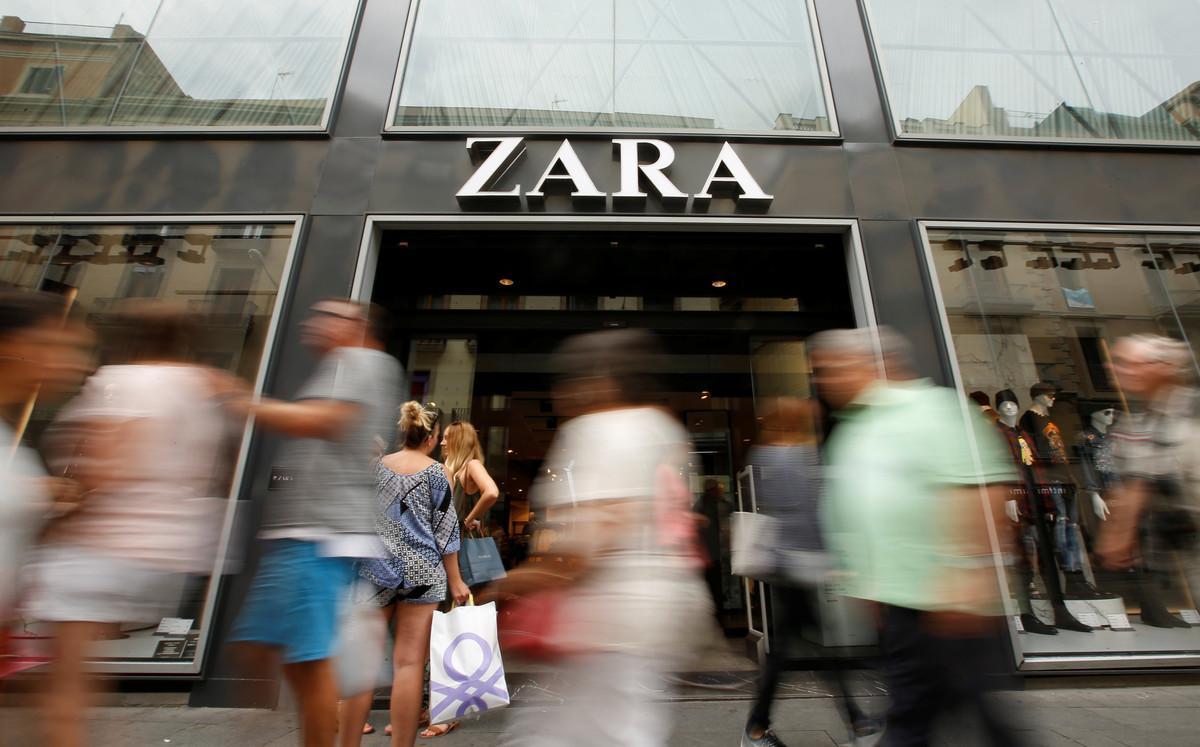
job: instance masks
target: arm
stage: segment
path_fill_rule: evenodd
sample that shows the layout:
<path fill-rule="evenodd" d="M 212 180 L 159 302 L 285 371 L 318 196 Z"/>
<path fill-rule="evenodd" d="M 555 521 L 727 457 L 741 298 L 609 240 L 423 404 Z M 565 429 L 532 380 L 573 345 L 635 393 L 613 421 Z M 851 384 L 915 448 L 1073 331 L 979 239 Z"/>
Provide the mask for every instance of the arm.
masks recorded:
<path fill-rule="evenodd" d="M 498 499 L 499 495 L 498 487 L 487 471 L 484 465 L 478 460 L 471 460 L 466 467 L 466 474 L 464 482 L 469 478 L 482 494 L 474 507 L 463 521 L 463 525 L 469 530 L 480 528 L 480 517 L 486 516 Z"/>
<path fill-rule="evenodd" d="M 942 594 L 942 611 L 930 614 L 930 626 L 935 634 L 950 636 L 975 636 L 987 633 L 994 625 L 992 617 L 998 609 L 1001 592 L 995 566 L 995 556 L 988 527 L 989 519 L 997 531 L 997 539 L 1003 547 L 1011 538 L 1006 530 L 1010 526 L 999 519 L 1005 516 L 1005 504 L 1010 493 L 1005 485 L 988 486 L 966 486 L 951 488 L 946 497 L 951 513 L 948 529 L 949 552 L 945 560 Z"/>
<path fill-rule="evenodd" d="M 454 603 L 460 605 L 465 604 L 470 597 L 470 590 L 462 579 L 458 558 L 461 542 L 458 518 L 449 495 L 449 477 L 446 473 L 444 464 L 440 464 L 441 470 L 447 479 L 443 494 L 444 502 L 435 500 L 432 518 L 435 544 L 442 550 L 442 563 L 446 573 L 449 594 Z M 446 505 L 448 509 L 443 512 L 438 509 L 438 505 Z"/>
<path fill-rule="evenodd" d="M 361 409 L 357 403 L 327 399 L 310 399 L 296 402 L 285 402 L 277 400 L 265 400 L 247 405 L 250 413 L 255 416 L 256 422 L 267 428 L 295 437 L 337 440 L 354 421 Z"/>
<path fill-rule="evenodd" d="M 1145 482 L 1138 480 L 1126 480 L 1110 491 L 1111 518 L 1106 521 L 1102 528 L 1096 549 L 1096 554 L 1103 566 L 1112 569 L 1123 569 L 1131 567 L 1134 563 L 1137 540 L 1137 528 L 1147 500 L 1149 492 Z"/>
<path fill-rule="evenodd" d="M 451 597 L 455 604 L 462 605 L 467 602 L 471 594 L 470 590 L 463 581 L 459 567 L 458 551 L 442 555 L 442 562 L 446 573 L 449 592 Z"/>

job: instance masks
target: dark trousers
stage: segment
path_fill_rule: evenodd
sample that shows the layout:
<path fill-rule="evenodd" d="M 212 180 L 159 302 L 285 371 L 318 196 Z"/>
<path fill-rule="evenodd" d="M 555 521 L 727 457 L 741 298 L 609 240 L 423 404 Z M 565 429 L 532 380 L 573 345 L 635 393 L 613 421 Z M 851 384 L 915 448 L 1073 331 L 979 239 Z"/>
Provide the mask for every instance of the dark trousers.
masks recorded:
<path fill-rule="evenodd" d="M 890 703 L 881 747 L 923 747 L 929 744 L 935 723 L 939 717 L 961 708 L 972 709 L 982 722 L 979 743 L 1008 747 L 1024 744 L 1023 738 L 1013 725 L 1014 713 L 1002 712 L 992 696 L 1006 670 L 999 626 L 994 636 L 952 637 L 931 635 L 926 628 L 926 612 L 885 605 L 882 609 L 881 644 L 884 674 L 890 697 Z"/>
<path fill-rule="evenodd" d="M 774 617 L 776 634 L 772 641 L 769 653 L 761 670 L 755 699 L 747 724 L 748 729 L 760 728 L 767 729 L 770 725 L 770 715 L 781 673 L 785 670 L 788 659 L 787 642 L 791 636 L 798 636 L 805 625 L 817 623 L 815 591 L 809 589 L 792 587 L 773 587 Z M 845 668 L 835 661 L 829 677 L 830 686 L 843 717 L 850 726 L 861 720 L 862 712 L 850 697 L 847 685 Z"/>

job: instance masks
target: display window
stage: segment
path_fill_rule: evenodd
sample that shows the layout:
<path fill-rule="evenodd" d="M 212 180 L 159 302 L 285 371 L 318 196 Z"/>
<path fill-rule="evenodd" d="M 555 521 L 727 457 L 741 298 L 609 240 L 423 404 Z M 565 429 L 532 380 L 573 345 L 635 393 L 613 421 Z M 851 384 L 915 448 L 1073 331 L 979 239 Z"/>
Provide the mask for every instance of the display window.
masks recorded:
<path fill-rule="evenodd" d="M 1186 399 L 1194 385 L 1200 275 L 1200 232 L 1068 226 L 989 226 L 928 223 L 922 225 L 957 384 L 969 406 L 991 422 L 1012 456 L 1015 474 L 1007 521 L 1016 541 L 1005 566 L 1010 618 L 1020 664 L 1024 669 L 1181 665 L 1200 658 L 1196 537 L 1190 467 L 1175 457 L 1186 452 L 1186 441 L 1173 446 L 1145 426 L 1147 414 L 1160 411 L 1164 396 L 1144 397 L 1114 370 L 1114 351 L 1125 337 L 1148 335 L 1180 342 L 1178 393 Z M 1130 509 L 1126 486 L 1147 486 L 1147 502 L 1136 512 L 1136 535 L 1127 561 L 1113 562 L 1106 544 Z M 1172 404 L 1163 411 L 1164 420 L 1183 428 L 1200 419 L 1200 412 Z M 1146 477 L 1150 460 L 1164 461 L 1152 480 Z"/>
<path fill-rule="evenodd" d="M 91 353 L 91 369 L 121 360 L 117 312 L 129 299 L 160 299 L 196 313 L 198 332 L 187 341 L 186 357 L 233 374 L 260 389 L 277 322 L 279 304 L 298 233 L 298 216 L 257 216 L 252 219 L 193 217 L 123 220 L 113 219 L 0 220 L 0 288 L 38 290 L 63 295 L 68 309 L 66 324 L 89 331 L 80 343 Z M 249 438 L 243 422 L 231 422 L 213 469 L 210 495 L 204 499 L 219 539 L 195 565 L 212 571 L 182 574 L 164 595 L 171 598 L 166 616 L 122 622 L 95 648 L 98 669 L 117 674 L 197 672 L 205 650 L 220 574 L 231 571 L 225 548 L 240 502 L 235 499 Z M 47 455 L 47 436 L 74 394 L 53 398 L 37 396 L 6 416 L 20 443 Z M 12 631 L 17 650 L 34 659 L 49 646 L 50 625 L 21 612 Z"/>

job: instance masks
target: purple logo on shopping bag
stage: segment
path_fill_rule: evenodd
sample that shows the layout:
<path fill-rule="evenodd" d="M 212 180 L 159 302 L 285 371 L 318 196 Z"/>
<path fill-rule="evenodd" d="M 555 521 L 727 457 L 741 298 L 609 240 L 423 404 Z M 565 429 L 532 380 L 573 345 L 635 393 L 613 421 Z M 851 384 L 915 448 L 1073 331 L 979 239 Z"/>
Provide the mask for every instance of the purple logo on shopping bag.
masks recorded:
<path fill-rule="evenodd" d="M 508 693 L 496 685 L 504 675 L 502 667 L 498 662 L 494 671 L 490 672 L 494 658 L 491 644 L 479 635 L 467 632 L 456 637 L 445 650 L 442 661 L 445 672 L 459 685 L 446 685 L 430 681 L 431 697 L 436 694 L 446 696 L 436 705 L 431 704 L 431 718 L 436 719 L 441 712 L 455 703 L 460 703 L 455 715 L 462 718 L 472 707 L 480 711 L 486 711 L 488 707 L 483 696 L 494 696 L 507 701 Z M 471 641 L 480 648 L 482 661 L 476 670 L 469 675 L 463 674 L 453 664 L 454 653 L 465 641 Z"/>

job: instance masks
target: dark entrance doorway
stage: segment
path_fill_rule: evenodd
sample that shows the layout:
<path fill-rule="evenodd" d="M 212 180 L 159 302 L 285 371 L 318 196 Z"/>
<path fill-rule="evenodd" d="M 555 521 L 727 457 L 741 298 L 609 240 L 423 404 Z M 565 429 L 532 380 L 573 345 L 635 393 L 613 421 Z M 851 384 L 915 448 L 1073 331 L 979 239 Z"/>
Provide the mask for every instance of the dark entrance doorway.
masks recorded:
<path fill-rule="evenodd" d="M 711 519 L 705 540 L 714 562 L 708 576 L 722 627 L 733 642 L 745 635 L 748 623 L 746 587 L 729 573 L 729 514 L 736 509 L 737 478 L 757 431 L 757 420 L 768 397 L 809 393 L 809 366 L 803 340 L 818 330 L 856 324 L 842 234 L 660 230 L 550 230 L 383 230 L 371 299 L 390 310 L 394 322 L 388 349 L 406 366 L 413 398 L 436 402 L 452 419 L 472 422 L 480 434 L 487 466 L 503 493 L 489 520 L 509 562 L 518 562 L 528 550 L 529 533 L 538 516 L 528 494 L 560 422 L 551 398 L 550 356 L 558 343 L 572 334 L 611 327 L 641 327 L 657 332 L 668 354 L 660 371 L 651 372 L 660 389 L 657 399 L 684 422 L 693 440 L 692 487 L 696 509 Z M 744 646 L 732 645 L 742 662 Z"/>

